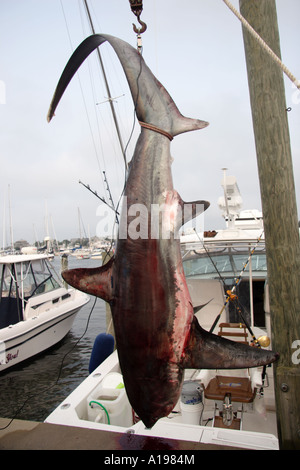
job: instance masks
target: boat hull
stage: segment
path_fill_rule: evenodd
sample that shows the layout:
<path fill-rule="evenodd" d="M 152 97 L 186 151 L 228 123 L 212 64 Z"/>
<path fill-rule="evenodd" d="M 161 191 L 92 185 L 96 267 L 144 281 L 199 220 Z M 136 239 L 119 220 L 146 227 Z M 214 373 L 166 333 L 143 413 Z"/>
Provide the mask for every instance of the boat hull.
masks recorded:
<path fill-rule="evenodd" d="M 84 304 L 82 304 L 66 311 L 53 314 L 53 312 L 43 314 L 18 323 L 18 324 L 9 326 L 0 332 L 0 372 L 4 371 L 18 364 L 43 352 L 60 342 L 68 333 L 71 329 L 76 316 L 79 311 Z"/>

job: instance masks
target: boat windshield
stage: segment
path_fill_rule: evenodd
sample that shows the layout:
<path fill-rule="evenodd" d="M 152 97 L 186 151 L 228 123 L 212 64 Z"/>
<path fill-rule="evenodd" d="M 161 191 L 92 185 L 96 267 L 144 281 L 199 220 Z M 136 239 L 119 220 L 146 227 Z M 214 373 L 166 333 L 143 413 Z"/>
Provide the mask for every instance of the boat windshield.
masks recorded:
<path fill-rule="evenodd" d="M 48 292 L 61 287 L 57 281 L 53 276 L 48 265 L 43 258 L 38 260 L 34 260 L 3 265 L 2 281 L 1 283 L 2 297 L 23 297 L 27 299 L 32 296 Z"/>
<path fill-rule="evenodd" d="M 204 254 L 197 256 L 189 257 L 183 261 L 184 270 L 186 277 L 216 278 L 219 272 L 224 278 L 229 277 L 236 277 L 242 270 L 249 257 L 249 253 L 240 253 L 236 254 L 226 253 L 221 253 L 219 254 L 209 254 L 211 255 Z M 251 268 L 253 276 L 266 277 L 267 269 L 266 253 L 258 253 L 251 256 Z M 249 274 L 250 264 L 249 262 L 244 272 Z"/>

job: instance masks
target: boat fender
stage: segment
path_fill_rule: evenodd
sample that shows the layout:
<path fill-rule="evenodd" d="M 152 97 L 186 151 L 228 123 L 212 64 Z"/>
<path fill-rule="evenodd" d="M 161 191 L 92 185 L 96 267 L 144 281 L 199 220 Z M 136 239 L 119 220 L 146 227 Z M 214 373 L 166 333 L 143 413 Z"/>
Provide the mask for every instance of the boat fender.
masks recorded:
<path fill-rule="evenodd" d="M 114 351 L 114 340 L 113 336 L 109 334 L 102 333 L 98 335 L 95 339 L 90 359 L 89 366 L 89 373 L 91 373 Z"/>

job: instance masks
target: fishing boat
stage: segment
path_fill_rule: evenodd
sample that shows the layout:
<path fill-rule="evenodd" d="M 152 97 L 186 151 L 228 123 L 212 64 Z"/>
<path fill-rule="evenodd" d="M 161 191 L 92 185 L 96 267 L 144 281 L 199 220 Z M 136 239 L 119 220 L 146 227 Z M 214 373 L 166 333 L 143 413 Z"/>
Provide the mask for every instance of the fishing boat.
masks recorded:
<path fill-rule="evenodd" d="M 237 370 L 186 370 L 180 399 L 170 415 L 160 420 L 148 430 L 132 409 L 128 400 L 118 359 L 118 354 L 116 350 L 100 363 L 90 374 L 47 418 L 45 422 L 101 430 L 120 432 L 220 445 L 238 448 L 274 450 L 279 448 L 278 444 L 272 367 Z M 233 340 L 245 342 L 256 347 L 270 347 L 270 312 L 268 294 L 267 269 L 262 216 L 258 211 L 241 211 L 241 196 L 234 177 L 223 176 L 224 197 L 218 201 L 228 227 L 219 231 L 196 233 L 193 229 L 181 236 L 184 269 L 193 304 L 203 306 L 196 314 L 202 327 Z"/>
<path fill-rule="evenodd" d="M 93 259 L 102 259 L 103 252 L 101 251 L 103 250 L 93 250 L 91 253 L 91 254 L 90 258 Z"/>
<path fill-rule="evenodd" d="M 90 254 L 90 250 L 88 249 L 78 249 L 80 250 L 76 250 L 73 255 L 74 256 L 78 259 L 89 259 L 91 257 Z"/>
<path fill-rule="evenodd" d="M 87 295 L 73 289 L 65 287 L 51 265 L 50 258 L 47 254 L 21 254 L 0 257 L 1 280 L 0 323 L 0 371 L 3 371 L 42 352 L 56 344 L 65 337 L 70 330 L 77 313 L 90 300 Z"/>

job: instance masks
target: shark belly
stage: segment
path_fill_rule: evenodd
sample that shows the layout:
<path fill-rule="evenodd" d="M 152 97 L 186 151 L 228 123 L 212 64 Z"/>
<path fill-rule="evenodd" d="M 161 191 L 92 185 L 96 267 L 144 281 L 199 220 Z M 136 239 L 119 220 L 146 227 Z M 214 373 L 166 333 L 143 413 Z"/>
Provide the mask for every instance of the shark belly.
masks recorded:
<path fill-rule="evenodd" d="M 128 257 L 128 245 L 119 265 L 116 262 L 117 277 L 121 276 L 124 282 L 118 284 L 111 306 L 118 350 L 120 363 L 128 396 L 135 411 L 149 428 L 160 418 L 169 414 L 178 400 L 180 393 L 183 374 L 181 359 L 188 336 L 193 316 L 193 309 L 192 304 L 186 301 L 184 307 L 180 299 L 187 296 L 178 282 L 179 276 L 175 269 L 176 261 L 171 255 L 164 252 L 165 256 L 160 256 L 162 248 L 159 240 L 139 241 L 140 250 L 136 250 L 136 242 L 134 258 Z M 145 244 L 148 248 L 145 256 Z M 172 262 L 174 269 L 169 269 Z"/>

